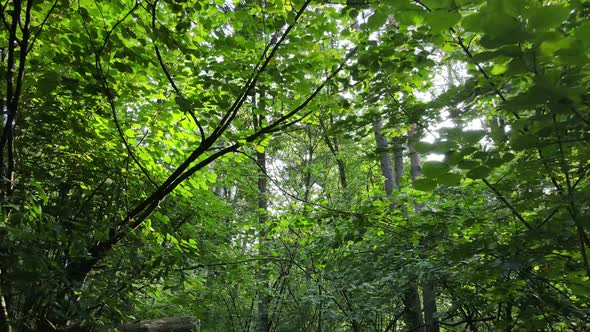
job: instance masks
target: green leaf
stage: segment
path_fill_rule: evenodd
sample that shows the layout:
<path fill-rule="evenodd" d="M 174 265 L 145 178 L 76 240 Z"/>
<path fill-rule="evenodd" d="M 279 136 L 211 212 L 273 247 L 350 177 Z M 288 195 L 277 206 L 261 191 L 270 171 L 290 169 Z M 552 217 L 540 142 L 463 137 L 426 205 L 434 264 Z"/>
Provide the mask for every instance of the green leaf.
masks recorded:
<path fill-rule="evenodd" d="M 472 169 L 477 167 L 481 164 L 479 162 L 471 160 L 464 160 L 460 162 L 459 161 L 458 167 L 461 169 Z"/>
<path fill-rule="evenodd" d="M 436 177 L 440 175 L 444 174 L 448 172 L 450 168 L 449 167 L 446 163 L 438 161 L 426 161 L 428 162 L 424 162 L 422 166 L 422 170 L 423 174 L 427 177 Z"/>
<path fill-rule="evenodd" d="M 527 12 L 528 20 L 528 24 L 531 29 L 535 29 L 540 30 L 559 26 L 568 16 L 571 10 L 570 8 L 559 5 L 549 5 L 541 7 L 532 9 Z"/>
<path fill-rule="evenodd" d="M 542 42 L 539 48 L 542 54 L 548 56 L 552 56 L 561 50 L 565 50 L 571 48 L 575 40 L 567 38 L 560 38 L 558 39 L 554 39 L 546 40 Z"/>
<path fill-rule="evenodd" d="M 475 168 L 474 168 L 470 171 L 467 174 L 468 177 L 474 179 L 479 179 L 486 178 L 492 170 L 488 167 L 484 166 L 480 166 Z"/>
<path fill-rule="evenodd" d="M 459 185 L 463 177 L 459 174 L 450 173 L 446 173 L 438 177 L 438 182 L 443 185 L 452 186 Z"/>
<path fill-rule="evenodd" d="M 418 179 L 414 181 L 413 186 L 416 190 L 425 191 L 431 191 L 435 189 L 437 184 L 434 180 L 428 179 Z"/>
<path fill-rule="evenodd" d="M 474 55 L 472 59 L 473 59 L 474 62 L 479 63 L 491 60 L 499 56 L 499 52 L 497 51 L 485 51 Z"/>
<path fill-rule="evenodd" d="M 440 141 L 433 143 L 431 147 L 431 151 L 437 153 L 446 153 L 456 148 L 457 146 L 458 145 L 454 142 L 448 141 Z"/>
<path fill-rule="evenodd" d="M 504 64 L 495 64 L 490 73 L 493 75 L 498 75 L 502 74 L 507 71 L 507 66 Z"/>
<path fill-rule="evenodd" d="M 538 144 L 538 137 L 534 135 L 526 134 L 522 134 L 516 133 L 511 136 L 510 141 L 512 147 L 517 150 L 521 150 L 537 146 Z"/>
<path fill-rule="evenodd" d="M 495 168 L 501 166 L 505 161 L 499 158 L 491 158 L 485 162 L 486 165 L 492 168 Z"/>
<path fill-rule="evenodd" d="M 456 165 L 463 160 L 463 156 L 459 152 L 455 151 L 451 151 L 447 153 L 446 152 L 444 161 L 449 165 Z"/>
<path fill-rule="evenodd" d="M 467 31 L 474 32 L 483 32 L 482 24 L 481 24 L 484 17 L 484 15 L 480 13 L 474 13 L 476 14 L 469 15 L 463 18 L 461 22 L 462 27 Z"/>
<path fill-rule="evenodd" d="M 367 24 L 368 28 L 373 29 L 377 29 L 384 25 L 386 22 L 388 17 L 388 13 L 382 10 L 376 10 L 376 12 L 368 18 Z"/>
<path fill-rule="evenodd" d="M 397 18 L 399 20 L 400 24 L 408 26 L 416 25 L 421 25 L 425 20 L 425 19 L 423 11 L 419 10 L 409 10 L 405 11 L 401 11 Z"/>
<path fill-rule="evenodd" d="M 507 162 L 512 161 L 515 157 L 515 155 L 509 152 L 507 153 L 506 153 L 502 156 L 502 160 L 505 162 Z"/>
<path fill-rule="evenodd" d="M 485 131 L 481 130 L 475 130 L 471 131 L 464 131 L 462 134 L 462 139 L 463 143 L 472 144 L 478 143 L 485 135 Z"/>
<path fill-rule="evenodd" d="M 586 49 L 590 47 L 590 22 L 585 22 L 584 24 L 580 26 L 576 29 L 574 34 L 575 38 L 583 43 Z"/>
<path fill-rule="evenodd" d="M 434 148 L 432 144 L 425 142 L 417 142 L 415 145 L 415 150 L 418 152 L 423 154 L 426 153 L 430 152 Z"/>
<path fill-rule="evenodd" d="M 429 13 L 425 19 L 426 22 L 431 28 L 432 33 L 438 33 L 443 32 L 451 28 L 461 20 L 461 15 L 455 12 L 449 12 L 446 10 L 438 10 Z"/>

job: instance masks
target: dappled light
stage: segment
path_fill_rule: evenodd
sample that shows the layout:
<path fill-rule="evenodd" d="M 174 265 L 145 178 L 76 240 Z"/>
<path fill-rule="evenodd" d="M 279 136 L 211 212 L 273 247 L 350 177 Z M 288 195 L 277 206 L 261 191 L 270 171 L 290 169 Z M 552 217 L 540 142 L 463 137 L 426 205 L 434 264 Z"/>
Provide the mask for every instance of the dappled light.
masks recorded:
<path fill-rule="evenodd" d="M 583 0 L 333 0 L 0 0 L 0 205 L 0 332 L 37 331 L 363 332 L 520 331 L 590 331 L 590 141 L 590 2 Z"/>

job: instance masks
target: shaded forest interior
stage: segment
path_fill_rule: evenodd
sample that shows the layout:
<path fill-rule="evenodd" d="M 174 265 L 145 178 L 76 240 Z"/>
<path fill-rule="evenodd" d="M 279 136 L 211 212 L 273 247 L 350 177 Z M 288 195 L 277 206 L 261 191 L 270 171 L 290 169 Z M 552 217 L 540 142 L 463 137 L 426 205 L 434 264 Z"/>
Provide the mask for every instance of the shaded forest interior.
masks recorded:
<path fill-rule="evenodd" d="M 510 331 L 590 331 L 590 161 L 590 1 L 584 0 L 100 0 L 0 0 L 0 217 L 0 332 L 37 331 L 112 331 L 148 322 L 153 330 L 242 331 L 273 332 Z"/>

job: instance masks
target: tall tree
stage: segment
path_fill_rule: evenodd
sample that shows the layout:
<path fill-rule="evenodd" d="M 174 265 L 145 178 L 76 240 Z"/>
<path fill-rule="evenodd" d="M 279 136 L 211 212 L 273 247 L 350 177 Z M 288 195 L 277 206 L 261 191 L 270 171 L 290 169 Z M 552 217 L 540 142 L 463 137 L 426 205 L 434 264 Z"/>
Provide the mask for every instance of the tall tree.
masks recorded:
<path fill-rule="evenodd" d="M 258 238 L 259 252 L 261 256 L 267 255 L 269 245 L 267 235 L 268 208 L 269 204 L 268 199 L 267 162 L 267 156 L 263 146 L 256 149 L 256 163 L 259 169 L 257 173 L 257 180 L 258 198 L 257 202 L 259 230 Z M 257 275 L 260 286 L 258 298 L 258 319 L 257 326 L 259 332 L 269 332 L 271 325 L 269 318 L 269 314 L 271 299 L 269 292 L 269 272 L 266 264 L 262 263 L 258 270 Z M 264 126 L 265 118 L 264 114 L 266 106 L 264 93 L 264 89 L 260 89 L 258 95 L 257 103 L 253 102 L 254 113 L 253 116 L 253 123 L 255 132 Z"/>
<path fill-rule="evenodd" d="M 422 282 L 422 294 L 425 329 L 426 332 L 439 332 L 439 327 L 437 314 L 436 295 L 432 281 L 428 280 Z M 417 129 L 417 125 L 413 124 L 411 129 L 408 132 L 408 150 L 410 162 L 410 173 L 413 183 L 422 175 L 422 166 L 420 156 L 416 149 L 416 144 L 420 137 Z M 422 239 L 422 245 L 428 247 L 433 245 L 432 239 L 427 236 Z M 423 207 L 419 202 L 414 202 L 414 212 L 418 214 L 422 211 Z"/>
<path fill-rule="evenodd" d="M 377 149 L 380 160 L 381 172 L 384 178 L 385 193 L 389 199 L 393 199 L 393 191 L 395 187 L 398 191 L 402 188 L 400 182 L 403 171 L 403 158 L 400 158 L 399 153 L 401 152 L 399 146 L 395 146 L 397 154 L 394 159 L 396 161 L 395 168 L 400 173 L 394 174 L 389 145 L 385 136 L 381 133 L 383 125 L 380 117 L 373 124 L 373 129 L 375 137 Z M 423 331 L 423 322 L 422 311 L 418 286 L 415 281 L 409 281 L 404 291 L 403 301 L 405 309 L 405 321 L 407 329 L 411 331 Z M 395 209 L 395 204 L 391 201 L 389 209 Z"/>

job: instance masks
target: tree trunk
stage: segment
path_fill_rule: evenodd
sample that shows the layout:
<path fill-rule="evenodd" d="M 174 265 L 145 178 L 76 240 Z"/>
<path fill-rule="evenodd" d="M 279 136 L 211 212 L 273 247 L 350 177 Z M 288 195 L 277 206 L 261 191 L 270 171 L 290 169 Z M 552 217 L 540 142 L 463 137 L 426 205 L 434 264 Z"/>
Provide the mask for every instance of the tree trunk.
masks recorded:
<path fill-rule="evenodd" d="M 424 310 L 425 332 L 439 332 L 439 324 L 436 315 L 437 311 L 436 302 L 436 296 L 434 288 L 431 282 L 427 281 L 422 283 L 422 293 Z M 419 153 L 415 149 L 415 145 L 418 139 L 418 137 L 415 124 L 409 132 L 408 151 L 409 149 L 411 168 L 411 175 L 412 181 L 415 181 L 418 177 L 422 175 L 421 170 L 421 161 Z M 422 244 L 425 246 L 431 246 L 431 239 L 427 237 L 422 239 Z M 415 212 L 419 213 L 422 209 L 421 204 L 415 203 Z"/>
<path fill-rule="evenodd" d="M 335 159 L 337 164 L 340 183 L 342 189 L 346 190 L 347 188 L 346 165 L 340 154 L 338 142 L 337 142 L 336 138 L 331 138 L 328 136 L 327 129 L 320 117 L 320 126 L 323 132 L 323 136 L 324 140 Z M 333 119 L 330 115 L 330 126 L 333 126 Z"/>
<path fill-rule="evenodd" d="M 401 183 L 403 172 L 403 150 L 402 137 L 397 137 L 393 139 L 393 145 L 394 167 L 395 185 L 399 190 L 401 187 Z"/>
<path fill-rule="evenodd" d="M 406 324 L 406 330 L 414 332 L 423 332 L 424 330 L 420 299 L 418 288 L 416 282 L 409 282 L 407 288 L 405 292 L 403 301 L 405 309 L 404 320 Z"/>
<path fill-rule="evenodd" d="M 258 221 L 260 226 L 259 237 L 259 252 L 260 256 L 264 256 L 266 251 L 267 241 L 266 223 L 268 219 L 267 213 L 268 205 L 268 199 L 267 192 L 268 188 L 266 158 L 266 152 L 256 151 L 256 162 L 259 169 L 257 181 L 258 197 L 257 208 L 258 206 Z M 257 332 L 269 332 L 271 323 L 269 319 L 270 296 L 266 293 L 269 283 L 268 269 L 265 263 L 261 263 L 256 275 L 261 287 L 259 287 L 257 309 L 258 307 L 257 328 Z M 265 119 L 263 115 L 258 115 L 254 114 L 254 129 L 257 130 L 262 127 Z M 254 106 L 263 112 L 265 108 L 265 102 L 262 90 L 259 94 L 259 104 L 254 100 Z"/>
<path fill-rule="evenodd" d="M 403 149 L 401 146 L 401 140 L 397 139 L 394 144 L 396 154 L 394 158 L 396 174 L 394 174 L 394 167 L 389 151 L 387 140 L 381 133 L 382 125 L 382 121 L 380 118 L 373 123 L 373 128 L 375 136 L 376 144 L 380 159 L 381 170 L 385 180 L 384 184 L 386 193 L 390 198 L 393 192 L 394 186 L 401 187 L 401 176 L 403 172 Z M 403 302 L 405 309 L 404 321 L 410 331 L 422 331 L 423 319 L 422 319 L 420 298 L 416 283 L 410 282 L 403 296 Z M 394 209 L 393 203 L 389 209 Z"/>
<path fill-rule="evenodd" d="M 382 124 L 382 119 L 380 118 L 373 123 L 373 128 L 375 136 L 376 144 L 377 151 L 379 155 L 381 171 L 385 179 L 384 182 L 384 188 L 387 195 L 391 196 L 393 192 L 395 181 L 391 157 L 389 153 L 389 148 L 387 143 L 387 139 L 381 134 Z"/>
<path fill-rule="evenodd" d="M 265 230 L 267 217 L 266 212 L 268 207 L 267 196 L 266 162 L 266 152 L 257 152 L 257 163 L 260 168 L 258 179 L 258 203 L 260 231 L 259 236 L 260 254 L 263 255 L 266 250 L 266 232 Z M 270 298 L 265 292 L 268 285 L 268 270 L 263 262 L 258 271 L 257 276 L 259 281 L 263 286 L 259 292 L 258 309 L 258 332 L 268 332 L 270 328 L 270 323 L 268 315 L 269 312 Z"/>
<path fill-rule="evenodd" d="M 12 329 L 8 312 L 7 304 L 4 297 L 3 293 L 2 284 L 2 280 L 0 277 L 0 332 L 12 332 Z M 0 275 L 1 277 L 2 270 L 0 270 Z"/>
<path fill-rule="evenodd" d="M 439 332 L 440 329 L 438 319 L 436 316 L 437 312 L 436 299 L 436 294 L 433 285 L 429 282 L 425 282 L 422 286 L 423 298 L 424 312 L 424 316 L 426 327 L 426 332 Z"/>

